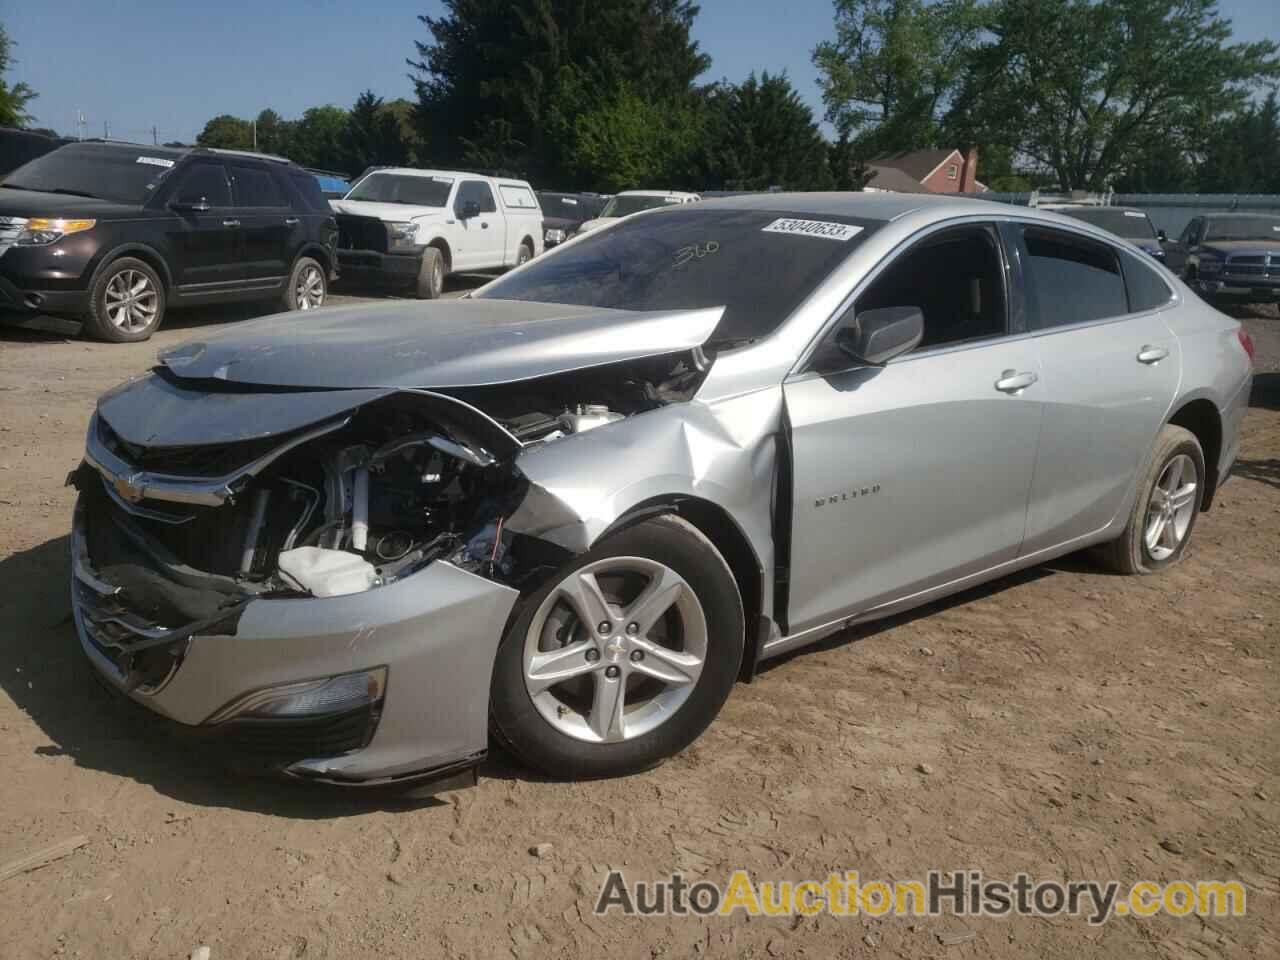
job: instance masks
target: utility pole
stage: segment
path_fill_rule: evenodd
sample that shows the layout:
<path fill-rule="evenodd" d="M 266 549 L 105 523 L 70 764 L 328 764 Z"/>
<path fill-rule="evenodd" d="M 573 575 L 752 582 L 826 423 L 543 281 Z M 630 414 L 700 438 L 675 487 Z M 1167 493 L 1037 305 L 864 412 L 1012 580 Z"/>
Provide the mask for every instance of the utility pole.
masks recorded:
<path fill-rule="evenodd" d="M 83 141 L 86 122 L 85 116 L 83 110 L 77 110 L 77 132 L 78 140 Z"/>
<path fill-rule="evenodd" d="M 104 140 L 110 140 L 109 126 L 109 122 L 104 120 Z"/>
<path fill-rule="evenodd" d="M 158 145 L 158 131 L 157 127 L 154 123 L 151 129 L 153 136 L 153 145 Z"/>
<path fill-rule="evenodd" d="M 253 149 L 256 153 L 258 149 L 256 118 L 251 121 L 252 127 L 252 135 Z"/>

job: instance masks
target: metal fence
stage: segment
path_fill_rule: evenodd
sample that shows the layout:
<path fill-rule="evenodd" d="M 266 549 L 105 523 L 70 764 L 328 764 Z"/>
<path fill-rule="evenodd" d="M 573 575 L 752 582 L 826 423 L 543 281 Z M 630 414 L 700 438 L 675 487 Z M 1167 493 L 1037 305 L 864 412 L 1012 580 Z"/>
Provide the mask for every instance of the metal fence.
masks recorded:
<path fill-rule="evenodd" d="M 1232 194 L 1130 194 L 1115 193 L 1102 196 L 1094 195 L 1088 198 L 1090 202 L 1144 209 L 1156 228 L 1164 230 L 1171 239 L 1177 237 L 1193 217 L 1216 212 L 1241 211 L 1280 212 L 1280 195 Z M 982 199 L 1029 207 L 1035 201 L 1042 203 L 1079 201 L 1082 197 L 1039 193 L 1000 193 L 991 192 L 980 195 Z"/>

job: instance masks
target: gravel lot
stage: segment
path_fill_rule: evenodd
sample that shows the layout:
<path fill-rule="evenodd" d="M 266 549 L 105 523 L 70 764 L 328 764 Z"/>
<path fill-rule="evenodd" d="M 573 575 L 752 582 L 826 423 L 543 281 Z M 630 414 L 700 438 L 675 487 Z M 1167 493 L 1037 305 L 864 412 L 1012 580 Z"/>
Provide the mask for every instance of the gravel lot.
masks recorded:
<path fill-rule="evenodd" d="M 150 363 L 157 349 L 255 312 L 244 308 L 181 314 L 149 344 L 114 346 L 0 328 L 0 807 L 0 865 L 80 834 L 89 843 L 47 867 L 0 881 L 0 954 L 7 958 L 185 958 L 201 943 L 223 958 L 616 957 L 1270 958 L 1280 956 L 1280 682 L 1280 319 L 1273 309 L 1242 314 L 1261 352 L 1239 472 L 1198 526 L 1188 560 L 1165 576 L 1137 579 L 1104 575 L 1076 557 L 1026 572 L 889 622 L 849 632 L 769 667 L 752 685 L 738 687 L 720 718 L 695 746 L 656 771 L 617 782 L 545 783 L 496 754 L 477 788 L 426 802 L 342 795 L 230 778 L 153 734 L 96 686 L 70 628 L 66 532 L 73 499 L 62 478 L 77 464 L 94 397 Z M 739 866 L 764 879 L 804 879 L 850 868 L 868 879 L 915 879 L 930 869 L 980 869 L 990 879 L 1026 871 L 1039 879 L 1239 879 L 1249 887 L 1249 916 L 1237 919 L 1117 919 L 1097 929 L 1078 919 L 801 920 L 593 917 L 591 907 L 609 865 L 638 880 L 680 871 L 722 882 Z"/>

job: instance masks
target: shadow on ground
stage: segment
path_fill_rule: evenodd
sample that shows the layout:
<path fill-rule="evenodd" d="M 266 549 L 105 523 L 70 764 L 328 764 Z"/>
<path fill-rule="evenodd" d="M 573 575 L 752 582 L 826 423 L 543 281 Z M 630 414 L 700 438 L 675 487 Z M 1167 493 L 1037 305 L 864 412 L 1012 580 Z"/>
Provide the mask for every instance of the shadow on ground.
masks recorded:
<path fill-rule="evenodd" d="M 26 713 L 50 741 L 34 750 L 39 757 L 70 757 L 79 766 L 148 784 L 160 793 L 196 805 L 233 808 L 296 818 L 339 818 L 377 810 L 444 806 L 444 801 L 411 797 L 402 791 L 333 788 L 244 776 L 192 751 L 190 744 L 166 735 L 158 718 L 104 688 L 79 648 L 70 612 L 68 539 L 64 536 L 0 560 L 0 582 L 6 586 L 0 607 L 0 686 L 17 707 Z"/>

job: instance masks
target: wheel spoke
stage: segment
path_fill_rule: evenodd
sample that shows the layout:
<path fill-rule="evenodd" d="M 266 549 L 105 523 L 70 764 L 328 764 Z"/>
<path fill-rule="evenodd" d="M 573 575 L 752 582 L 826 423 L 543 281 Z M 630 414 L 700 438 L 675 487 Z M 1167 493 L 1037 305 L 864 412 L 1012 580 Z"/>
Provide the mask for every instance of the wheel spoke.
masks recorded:
<path fill-rule="evenodd" d="M 595 647 L 590 641 L 581 641 L 555 650 L 537 654 L 530 658 L 526 667 L 526 684 L 531 695 L 535 695 L 559 683 L 591 672 L 599 667 L 599 661 L 593 662 L 586 659 L 587 650 Z"/>
<path fill-rule="evenodd" d="M 663 567 L 658 574 L 654 576 L 639 597 L 631 604 L 626 613 L 627 620 L 638 625 L 637 636 L 645 637 L 654 626 L 681 597 L 687 588 L 686 581 L 669 568 Z"/>
<path fill-rule="evenodd" d="M 560 593 L 573 609 L 586 630 L 594 632 L 599 623 L 612 620 L 615 615 L 604 596 L 595 575 L 584 571 L 565 580 L 559 587 Z"/>
<path fill-rule="evenodd" d="M 1159 545 L 1168 522 L 1162 514 L 1157 516 L 1149 526 L 1145 537 L 1145 541 L 1149 551 L 1155 551 Z"/>
<path fill-rule="evenodd" d="M 700 675 L 703 664 L 702 658 L 690 653 L 672 650 L 647 640 L 633 638 L 630 644 L 644 653 L 643 659 L 630 662 L 630 669 L 635 672 L 644 674 L 671 685 L 689 685 L 695 683 Z"/>
<path fill-rule="evenodd" d="M 1177 548 L 1179 540 L 1175 522 L 1169 521 L 1163 523 L 1158 542 L 1165 548 L 1171 551 Z"/>
<path fill-rule="evenodd" d="M 1171 499 L 1172 505 L 1175 510 L 1179 510 L 1184 508 L 1193 504 L 1196 495 L 1197 485 L 1194 481 L 1180 487 L 1172 494 Z"/>
<path fill-rule="evenodd" d="M 589 726 L 601 740 L 610 741 L 625 739 L 624 709 L 625 705 L 625 676 L 621 675 L 614 678 L 607 677 L 603 670 L 595 673 L 595 687 L 589 718 Z"/>

